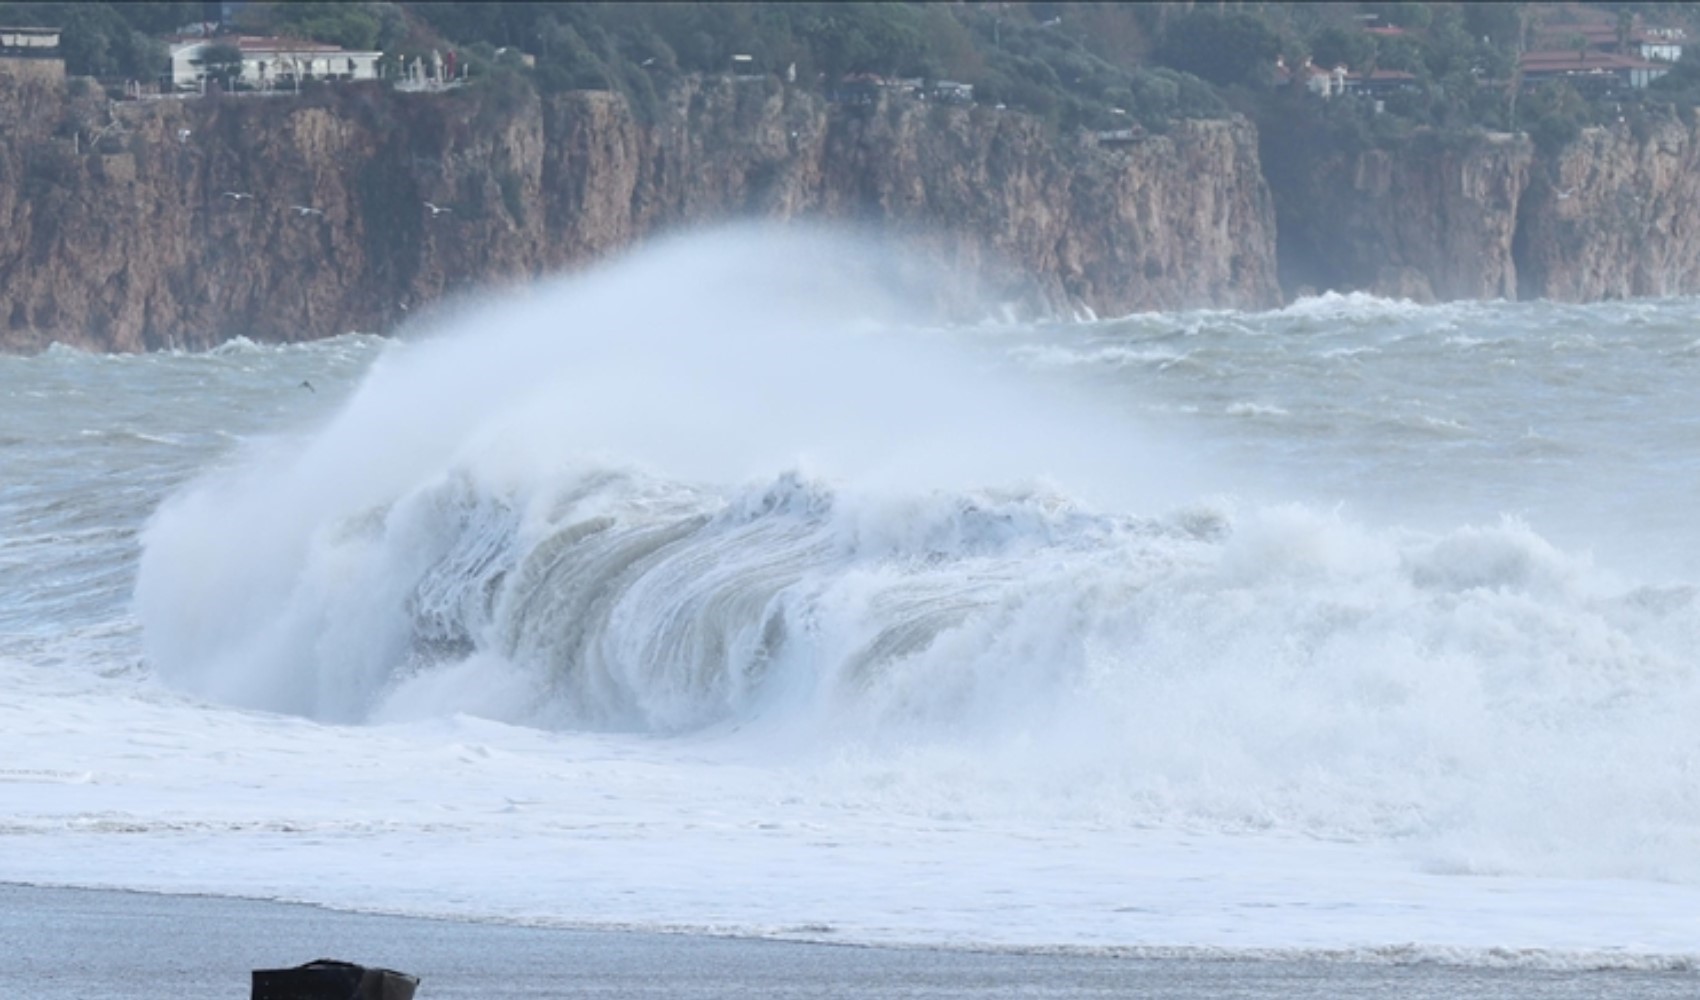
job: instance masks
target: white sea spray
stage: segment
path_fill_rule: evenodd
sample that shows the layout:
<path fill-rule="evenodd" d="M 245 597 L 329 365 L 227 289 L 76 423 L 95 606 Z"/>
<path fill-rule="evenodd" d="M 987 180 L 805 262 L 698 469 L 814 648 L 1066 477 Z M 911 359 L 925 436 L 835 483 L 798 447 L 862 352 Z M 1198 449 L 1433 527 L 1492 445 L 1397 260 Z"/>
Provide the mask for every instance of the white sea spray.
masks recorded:
<path fill-rule="evenodd" d="M 688 238 L 505 301 L 471 302 L 416 336 L 116 359 L 59 351 L 0 363 L 10 403 L 0 442 L 13 462 L 0 564 L 19 584 L 0 593 L 5 787 L 28 790 L 0 823 L 30 847 L 0 865 L 0 876 L 319 898 L 263 858 L 304 850 L 363 906 L 558 923 L 735 929 L 831 926 L 839 939 L 1405 960 L 1685 968 L 1682 921 L 1700 884 L 1696 655 L 1700 624 L 1688 499 L 1700 483 L 1686 405 L 1695 303 L 1682 300 L 1583 307 L 1496 303 L 1424 306 L 1334 295 L 1268 313 L 1196 312 L 1047 326 L 944 330 L 916 311 L 885 257 L 854 240 L 746 230 Z M 393 858 L 444 857 L 426 886 Z"/>

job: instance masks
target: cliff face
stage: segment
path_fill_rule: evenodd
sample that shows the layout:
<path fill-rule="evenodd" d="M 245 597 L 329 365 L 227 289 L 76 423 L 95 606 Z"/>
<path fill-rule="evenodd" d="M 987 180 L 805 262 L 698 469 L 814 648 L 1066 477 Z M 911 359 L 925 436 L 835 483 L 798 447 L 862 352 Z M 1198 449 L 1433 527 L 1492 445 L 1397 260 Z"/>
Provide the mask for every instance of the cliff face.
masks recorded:
<path fill-rule="evenodd" d="M 768 82 L 703 81 L 680 88 L 646 121 L 611 93 L 573 93 L 547 99 L 496 91 L 421 96 L 360 85 L 308 95 L 111 104 L 102 96 L 71 97 L 61 86 L 0 78 L 0 345 L 27 350 L 54 340 L 103 350 L 206 345 L 237 334 L 276 341 L 392 327 L 413 308 L 452 292 L 582 265 L 660 231 L 733 218 L 840 218 L 911 237 L 961 279 L 956 293 L 1057 311 L 1084 306 L 1104 314 L 1210 303 L 1256 307 L 1275 303 L 1273 211 L 1251 127 L 1243 122 L 1198 122 L 1119 150 L 1059 144 L 1030 119 L 1009 112 L 902 102 L 831 107 L 810 93 Z"/>
<path fill-rule="evenodd" d="M 1577 301 L 1692 293 L 1700 289 L 1700 139 L 1693 120 L 1656 124 L 1640 134 L 1624 125 L 1586 130 L 1537 175 L 1525 198 L 1517 248 L 1523 295 Z"/>
<path fill-rule="evenodd" d="M 1302 133 L 1258 132 L 1244 120 L 1180 123 L 1168 134 L 1114 147 L 1060 141 L 1022 114 L 903 101 L 831 106 L 812 93 L 766 81 L 705 80 L 684 84 L 643 117 L 612 93 L 582 92 L 547 98 L 493 89 L 424 96 L 363 84 L 300 96 L 117 102 L 55 82 L 0 77 L 0 349 L 33 350 L 55 340 L 107 351 L 206 345 L 237 335 L 278 341 L 394 327 L 423 305 L 452 293 L 585 265 L 659 232 L 736 218 L 845 220 L 908 238 L 953 276 L 938 296 L 960 306 L 1110 314 L 1194 306 L 1264 307 L 1303 290 L 1362 289 L 1420 300 L 1545 297 L 1573 301 L 1700 291 L 1700 123 L 1691 118 L 1642 129 L 1592 129 L 1555 156 L 1538 155 L 1526 138 L 1416 139 L 1398 151 L 1341 151 Z"/>
<path fill-rule="evenodd" d="M 1302 157 L 1279 175 L 1282 283 L 1289 289 L 1361 289 L 1423 301 L 1517 297 L 1518 277 L 1513 254 L 1519 203 L 1528 184 L 1534 151 L 1527 139 L 1489 135 L 1459 146 L 1419 141 L 1398 152 L 1376 149 L 1345 153 L 1315 146 L 1285 155 Z"/>
<path fill-rule="evenodd" d="M 1691 117 L 1634 130 L 1626 125 L 1590 129 L 1555 154 L 1539 154 L 1525 137 L 1488 135 L 1448 145 L 1432 138 L 1418 140 L 1395 152 L 1371 149 L 1353 153 L 1263 143 L 1278 212 L 1280 280 L 1289 295 L 1301 289 L 1362 289 L 1424 301 L 1491 298 L 1550 299 L 1575 302 L 1700 292 L 1700 124 Z"/>

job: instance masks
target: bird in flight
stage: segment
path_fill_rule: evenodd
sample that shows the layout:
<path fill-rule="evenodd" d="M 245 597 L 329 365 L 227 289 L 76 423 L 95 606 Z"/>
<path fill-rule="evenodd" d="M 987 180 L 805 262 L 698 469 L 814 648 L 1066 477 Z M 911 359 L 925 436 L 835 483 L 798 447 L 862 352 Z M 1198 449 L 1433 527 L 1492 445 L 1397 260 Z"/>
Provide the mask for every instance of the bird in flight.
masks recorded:
<path fill-rule="evenodd" d="M 303 217 L 310 215 L 324 215 L 323 211 L 313 207 L 302 205 L 292 205 L 291 208 L 298 216 Z"/>
<path fill-rule="evenodd" d="M 304 380 L 300 383 L 300 387 L 304 388 L 311 392 L 316 392 L 315 388 L 309 380 Z"/>
<path fill-rule="evenodd" d="M 452 208 L 437 205 L 427 200 L 423 205 L 430 211 L 433 218 L 439 215 L 452 212 Z"/>
<path fill-rule="evenodd" d="M 228 198 L 238 202 L 254 199 L 251 193 L 242 192 L 226 191 L 222 193 L 222 197 Z"/>
<path fill-rule="evenodd" d="M 177 133 L 177 136 L 180 143 L 185 143 L 192 134 L 192 130 L 188 128 L 180 128 Z"/>
<path fill-rule="evenodd" d="M 1574 194 L 1575 190 L 1574 188 L 1559 191 L 1557 191 L 1556 195 L 1559 200 L 1567 200 Z"/>

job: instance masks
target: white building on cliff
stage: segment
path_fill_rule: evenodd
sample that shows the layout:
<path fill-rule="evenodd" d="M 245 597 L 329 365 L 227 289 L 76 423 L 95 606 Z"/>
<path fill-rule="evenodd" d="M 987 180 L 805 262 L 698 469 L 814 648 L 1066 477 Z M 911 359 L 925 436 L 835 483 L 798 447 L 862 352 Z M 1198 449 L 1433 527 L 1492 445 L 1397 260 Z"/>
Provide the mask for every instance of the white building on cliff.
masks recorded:
<path fill-rule="evenodd" d="M 179 91 L 199 90 L 207 73 L 203 59 L 214 46 L 233 47 L 241 53 L 241 71 L 236 77 L 237 87 L 261 91 L 293 88 L 308 80 L 369 80 L 378 78 L 378 63 L 384 53 L 373 51 L 350 51 L 331 44 L 293 39 L 250 36 L 226 36 L 222 37 L 181 37 L 170 41 L 171 80 L 173 88 Z"/>
<path fill-rule="evenodd" d="M 0 27 L 0 73 L 38 79 L 63 80 L 65 75 L 60 50 L 60 29 L 36 27 Z"/>

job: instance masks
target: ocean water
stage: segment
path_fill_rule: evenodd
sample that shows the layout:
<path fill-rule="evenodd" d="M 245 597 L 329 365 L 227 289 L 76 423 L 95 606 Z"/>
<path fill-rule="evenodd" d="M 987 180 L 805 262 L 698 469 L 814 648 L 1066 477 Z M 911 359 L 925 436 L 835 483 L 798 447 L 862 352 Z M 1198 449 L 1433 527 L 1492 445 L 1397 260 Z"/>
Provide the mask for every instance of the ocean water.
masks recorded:
<path fill-rule="evenodd" d="M 677 238 L 584 274 L 460 304 L 389 340 L 360 334 L 283 347 L 236 341 L 211 352 L 102 357 L 65 349 L 0 360 L 0 881 L 282 899 L 380 913 L 877 944 L 1065 953 L 1691 970 L 1700 955 L 1700 537 L 1690 512 L 1700 491 L 1700 300 L 1423 305 L 1333 294 L 1269 312 L 1196 311 L 1074 323 L 939 324 L 928 312 L 925 273 L 890 250 L 844 235 L 735 229 Z"/>

